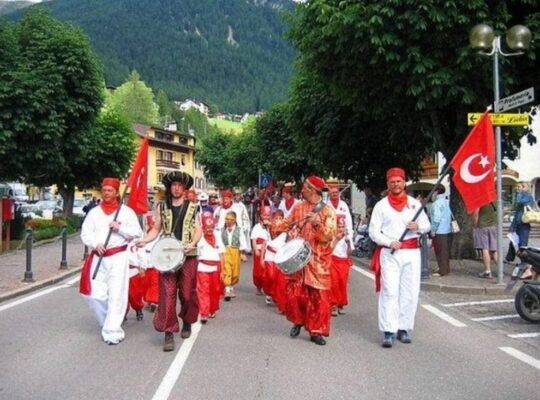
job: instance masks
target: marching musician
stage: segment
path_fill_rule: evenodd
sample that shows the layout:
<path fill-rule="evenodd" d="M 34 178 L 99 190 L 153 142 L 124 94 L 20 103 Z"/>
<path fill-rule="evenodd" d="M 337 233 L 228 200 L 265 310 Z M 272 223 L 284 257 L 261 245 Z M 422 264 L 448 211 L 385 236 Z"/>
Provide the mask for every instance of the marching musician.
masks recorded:
<path fill-rule="evenodd" d="M 330 266 L 333 240 L 336 232 L 336 223 L 335 212 L 332 208 L 322 204 L 322 192 L 326 187 L 326 183 L 322 178 L 313 175 L 308 177 L 304 182 L 302 188 L 303 200 L 294 206 L 289 216 L 285 221 L 286 225 L 290 228 L 289 234 L 291 238 L 299 236 L 310 246 L 313 254 L 310 260 L 302 270 L 287 276 L 286 299 L 286 318 L 294 324 L 290 331 L 290 336 L 295 337 L 299 335 L 302 325 L 309 332 L 311 341 L 318 345 L 325 345 L 326 341 L 322 336 L 329 337 L 331 312 L 331 289 Z"/>
<path fill-rule="evenodd" d="M 155 224 L 145 237 L 136 243 L 141 247 L 155 239 L 163 229 L 165 235 L 171 234 L 183 244 L 186 257 L 182 267 L 175 271 L 161 273 L 159 284 L 160 292 L 158 308 L 154 316 L 154 327 L 159 332 L 165 332 L 163 351 L 173 351 L 175 346 L 173 334 L 180 331 L 178 317 L 182 320 L 181 338 L 190 338 L 191 332 L 191 325 L 197 321 L 199 312 L 197 292 L 197 252 L 196 247 L 202 233 L 197 212 L 198 204 L 187 199 L 187 192 L 193 184 L 193 179 L 189 174 L 179 171 L 168 172 L 161 180 L 166 189 L 165 200 L 158 203 L 155 213 Z M 181 304 L 181 309 L 178 315 L 176 310 L 177 294 Z"/>
<path fill-rule="evenodd" d="M 283 211 L 285 217 L 287 217 L 295 204 L 299 201 L 294 197 L 293 190 L 294 186 L 293 183 L 285 183 L 282 189 L 282 196 L 283 198 L 278 208 Z"/>
<path fill-rule="evenodd" d="M 128 257 L 127 246 L 130 240 L 141 236 L 142 232 L 136 215 L 132 209 L 125 205 L 120 204 L 118 196 L 120 181 L 115 178 L 104 178 L 102 182 L 102 200 L 99 206 L 91 209 L 84 220 L 81 230 L 81 240 L 91 251 L 85 262 L 81 272 L 80 293 L 85 296 L 100 326 L 103 340 L 110 345 L 116 345 L 124 339 L 125 333 L 121 326 L 125 316 L 128 298 Z M 100 266 L 95 279 L 91 278 L 99 262 Z M 110 231 L 110 238 L 106 248 L 105 243 Z M 115 215 L 120 206 L 120 210 L 115 220 Z"/>
<path fill-rule="evenodd" d="M 247 261 L 246 252 L 247 248 L 246 239 L 241 228 L 237 224 L 237 217 L 235 211 L 228 211 L 225 216 L 225 225 L 221 232 L 221 238 L 225 247 L 223 269 L 222 274 L 225 287 L 224 300 L 229 301 L 237 296 L 234 287 L 239 281 L 241 263 Z"/>

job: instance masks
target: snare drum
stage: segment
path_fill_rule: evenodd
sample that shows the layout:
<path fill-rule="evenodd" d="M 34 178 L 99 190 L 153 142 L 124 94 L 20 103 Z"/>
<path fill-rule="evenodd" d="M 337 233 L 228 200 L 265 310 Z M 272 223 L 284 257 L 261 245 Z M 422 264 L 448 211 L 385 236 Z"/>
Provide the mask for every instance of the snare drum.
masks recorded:
<path fill-rule="evenodd" d="M 180 241 L 172 237 L 167 237 L 167 236 L 160 239 L 153 247 L 150 254 L 150 265 L 161 272 L 174 272 L 183 266 L 186 257 L 185 254 L 184 247 Z"/>
<path fill-rule="evenodd" d="M 312 251 L 308 244 L 302 238 L 297 238 L 289 241 L 275 253 L 275 261 L 279 268 L 286 274 L 292 274 L 302 269 L 309 261 L 312 255 Z"/>

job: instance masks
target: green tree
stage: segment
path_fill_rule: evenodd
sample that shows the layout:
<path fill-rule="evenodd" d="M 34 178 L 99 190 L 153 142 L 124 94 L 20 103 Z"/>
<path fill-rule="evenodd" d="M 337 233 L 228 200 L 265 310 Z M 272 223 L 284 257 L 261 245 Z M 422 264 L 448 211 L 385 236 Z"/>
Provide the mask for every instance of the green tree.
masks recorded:
<path fill-rule="evenodd" d="M 77 186 L 79 190 L 100 186 L 102 178 L 107 176 L 125 178 L 133 160 L 137 145 L 136 136 L 128 119 L 114 110 L 103 110 L 96 120 L 92 130 L 87 137 L 84 154 L 72 168 L 78 177 Z M 68 201 L 64 201 L 64 214 L 71 214 L 72 206 Z M 67 192 L 72 188 L 66 187 L 60 187 L 61 192 Z"/>
<path fill-rule="evenodd" d="M 99 63 L 92 51 L 88 39 L 80 29 L 55 20 L 42 10 L 28 10 L 24 19 L 18 23 L 0 22 L 0 100 L 0 176 L 4 179 L 20 179 L 41 186 L 46 186 L 57 183 L 66 203 L 72 202 L 74 189 L 81 179 L 74 167 L 81 163 L 88 155 L 85 149 L 88 143 L 94 120 L 102 104 L 102 71 Z"/>
<path fill-rule="evenodd" d="M 205 136 L 200 140 L 197 155 L 198 161 L 204 165 L 205 172 L 206 176 L 212 180 L 218 187 L 231 187 L 236 184 L 236 180 L 229 155 L 228 150 L 235 136 L 229 134 L 225 134 L 218 130 L 216 130 Z"/>
<path fill-rule="evenodd" d="M 129 76 L 127 81 L 115 90 L 112 96 L 110 106 L 122 114 L 126 116 L 131 123 L 138 123 L 150 125 L 155 125 L 159 123 L 159 110 L 157 105 L 154 101 L 154 96 L 151 88 L 147 86 L 144 82 L 140 80 L 140 76 L 135 70 Z"/>
<path fill-rule="evenodd" d="M 531 0 L 519 2 L 473 0 L 464 2 L 441 0 L 363 1 L 314 0 L 299 5 L 291 23 L 290 39 L 300 54 L 298 63 L 299 69 L 291 97 L 292 123 L 297 138 L 307 144 L 312 156 L 327 164 L 341 177 L 354 179 L 360 186 L 376 183 L 381 186 L 386 167 L 397 165 L 405 167 L 413 177 L 418 176 L 421 159 L 439 150 L 450 160 L 467 133 L 466 112 L 483 111 L 492 101 L 492 64 L 490 59 L 475 54 L 468 44 L 468 32 L 476 23 L 487 22 L 501 32 L 518 23 L 528 25 L 533 32 L 540 30 L 540 0 Z M 504 69 L 502 91 L 505 95 L 538 83 L 540 45 L 534 42 L 532 48 L 521 58 L 502 58 L 501 63 Z M 463 226 L 470 223 L 454 195 L 454 212 Z M 505 147 L 510 150 L 525 131 L 508 134 Z M 319 151 L 315 152 L 313 143 L 317 143 Z"/>

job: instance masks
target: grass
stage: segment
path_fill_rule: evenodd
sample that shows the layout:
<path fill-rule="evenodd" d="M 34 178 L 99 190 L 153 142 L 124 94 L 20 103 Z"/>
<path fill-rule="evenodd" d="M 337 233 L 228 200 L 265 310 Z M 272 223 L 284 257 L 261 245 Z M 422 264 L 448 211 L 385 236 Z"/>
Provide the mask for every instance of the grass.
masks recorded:
<path fill-rule="evenodd" d="M 241 123 L 231 121 L 227 120 L 220 120 L 212 118 L 209 118 L 209 123 L 213 125 L 215 125 L 221 130 L 225 132 L 231 132 L 231 131 L 236 134 L 242 132 L 243 128 L 243 124 Z"/>

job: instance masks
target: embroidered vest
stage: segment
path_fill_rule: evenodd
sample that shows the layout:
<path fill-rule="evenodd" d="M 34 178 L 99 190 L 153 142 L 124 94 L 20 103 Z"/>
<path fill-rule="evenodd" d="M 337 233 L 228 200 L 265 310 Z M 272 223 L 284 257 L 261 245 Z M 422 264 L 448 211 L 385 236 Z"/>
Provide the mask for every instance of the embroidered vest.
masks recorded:
<path fill-rule="evenodd" d="M 231 241 L 231 243 L 229 243 L 229 237 L 228 233 L 227 228 L 222 229 L 221 236 L 222 234 L 222 240 L 225 247 L 230 246 L 238 248 L 240 247 L 240 228 L 237 226 L 235 226 L 232 236 Z"/>
<path fill-rule="evenodd" d="M 195 233 L 196 223 L 197 204 L 189 202 L 182 222 L 182 227 L 181 238 L 176 237 L 185 245 L 190 243 Z M 167 207 L 165 202 L 161 201 L 159 205 L 160 213 L 165 234 L 171 234 L 174 227 L 179 222 L 173 221 L 173 213 L 171 209 Z M 186 253 L 186 256 L 197 256 L 197 250 L 196 248 Z M 177 216 L 181 218 L 181 215 Z"/>

